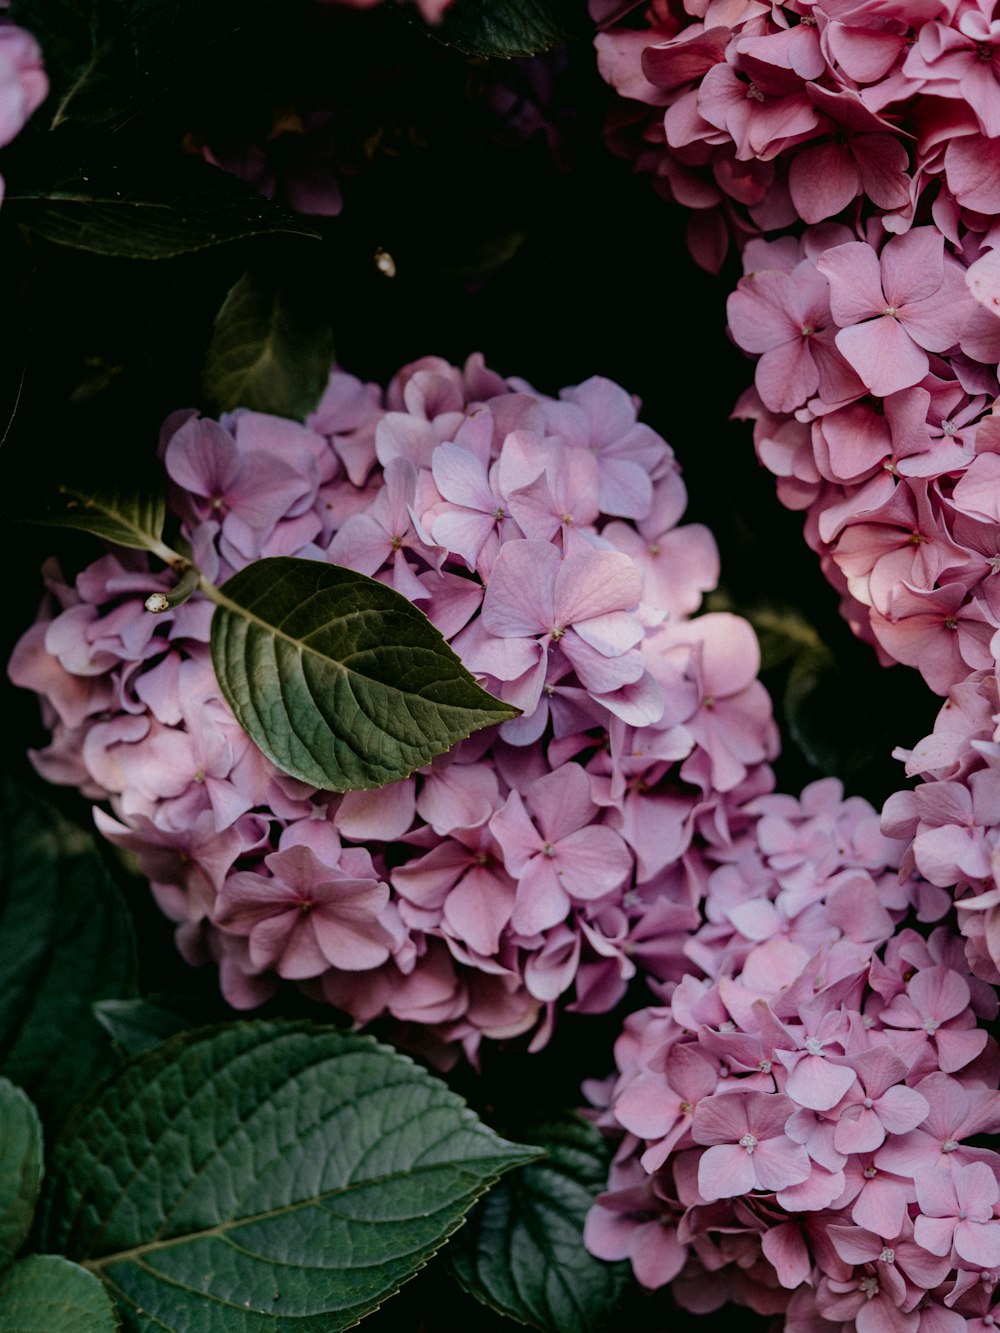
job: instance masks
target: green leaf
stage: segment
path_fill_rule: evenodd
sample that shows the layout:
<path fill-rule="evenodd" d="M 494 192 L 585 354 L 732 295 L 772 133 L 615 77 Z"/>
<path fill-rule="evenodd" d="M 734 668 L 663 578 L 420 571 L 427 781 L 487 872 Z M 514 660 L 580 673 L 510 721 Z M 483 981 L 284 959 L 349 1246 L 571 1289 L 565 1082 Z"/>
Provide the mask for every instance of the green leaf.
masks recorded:
<path fill-rule="evenodd" d="M 24 1243 L 30 1230 L 43 1172 L 43 1142 L 41 1125 L 35 1108 L 24 1092 L 5 1079 L 0 1078 L 0 1232 L 0 1270 L 11 1263 Z"/>
<path fill-rule="evenodd" d="M 51 242 L 108 256 L 150 260 L 170 258 L 249 237 L 285 232 L 316 238 L 317 232 L 234 176 L 184 153 L 155 154 L 145 145 L 145 157 L 137 156 L 137 147 L 123 148 L 119 158 L 96 158 L 79 166 L 79 136 L 73 136 L 72 166 L 65 162 L 54 172 L 42 163 L 34 171 L 46 178 L 33 184 L 13 181 L 3 207 L 16 209 L 18 220 Z"/>
<path fill-rule="evenodd" d="M 851 715 L 851 700 L 855 687 L 840 669 L 829 650 L 820 646 L 799 652 L 791 665 L 782 699 L 782 710 L 791 735 L 806 759 L 822 773 L 847 777 L 872 757 L 870 733 L 855 735 L 853 729 L 844 729 L 841 719 Z"/>
<path fill-rule="evenodd" d="M 104 1277 L 130 1329 L 244 1331 L 260 1328 L 262 1315 L 274 1333 L 331 1333 L 351 1326 L 398 1289 L 451 1235 L 472 1203 L 501 1173 L 535 1156 L 535 1150 L 504 1141 L 485 1125 L 441 1081 L 373 1039 L 306 1023 L 255 1021 L 183 1033 L 135 1060 L 77 1117 L 54 1150 L 43 1225 L 44 1244 L 64 1250 Z"/>
<path fill-rule="evenodd" d="M 93 1006 L 95 1018 L 128 1057 L 139 1055 L 181 1032 L 205 1023 L 204 1013 L 200 1019 L 186 1017 L 180 1008 L 164 999 L 148 998 L 100 1001 Z"/>
<path fill-rule="evenodd" d="M 517 711 L 490 696 L 477 683 L 421 611 L 395 590 L 356 572 L 320 562 L 289 558 L 272 558 L 256 562 L 234 576 L 222 587 L 211 630 L 212 657 L 223 694 L 239 721 L 264 754 L 282 770 L 318 788 L 340 791 L 381 786 L 404 777 L 476 730 L 515 716 Z"/>
<path fill-rule="evenodd" d="M 219 412 L 242 407 L 301 420 L 314 408 L 326 384 L 333 356 L 332 330 L 299 302 L 295 302 L 267 277 L 248 272 L 231 288 L 217 316 L 206 360 L 203 386 L 206 397 Z"/>
<path fill-rule="evenodd" d="M 124 547 L 163 554 L 162 536 L 166 513 L 163 493 L 137 493 L 124 490 L 86 493 L 63 487 L 59 491 L 66 499 L 66 513 L 32 520 L 39 524 L 83 531 Z"/>
<path fill-rule="evenodd" d="M 6 779 L 0 779 L 0 980 L 0 1072 L 30 1092 L 45 1119 L 57 1118 L 114 1062 L 109 1040 L 92 1016 L 91 1005 L 96 1000 L 134 995 L 134 946 L 129 915 L 88 834 L 69 823 Z"/>
<path fill-rule="evenodd" d="M 122 1326 L 100 1279 L 63 1257 L 52 1255 L 32 1255 L 20 1261 L 0 1277 L 0 1325 L 5 1333 L 113 1333 Z"/>
<path fill-rule="evenodd" d="M 596 1333 L 607 1326 L 627 1286 L 627 1264 L 609 1264 L 588 1254 L 583 1245 L 583 1222 L 596 1194 L 606 1186 L 610 1150 L 597 1131 L 581 1120 L 569 1117 L 539 1127 L 525 1136 L 546 1150 L 545 1158 L 510 1173 L 475 1209 L 449 1253 L 450 1264 L 463 1286 L 485 1304 L 504 1315 L 547 1333 Z"/>
<path fill-rule="evenodd" d="M 535 55 L 566 43 L 573 38 L 585 36 L 593 27 L 586 22 L 586 8 L 574 0 L 456 0 L 454 7 L 447 12 L 442 23 L 434 29 L 436 36 L 466 53 L 476 56 L 509 58 Z"/>

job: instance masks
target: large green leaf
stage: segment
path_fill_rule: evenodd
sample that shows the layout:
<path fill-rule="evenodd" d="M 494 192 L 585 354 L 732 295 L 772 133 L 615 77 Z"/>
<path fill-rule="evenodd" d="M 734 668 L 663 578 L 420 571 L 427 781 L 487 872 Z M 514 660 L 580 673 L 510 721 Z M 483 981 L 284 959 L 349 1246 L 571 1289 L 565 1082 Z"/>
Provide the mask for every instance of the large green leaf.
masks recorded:
<path fill-rule="evenodd" d="M 90 1012 L 93 1001 L 134 995 L 134 949 L 130 917 L 88 834 L 69 823 L 6 779 L 0 779 L 0 1016 L 0 1071 L 31 1094 L 45 1118 L 59 1117 L 103 1071 L 114 1065 L 110 1042 Z"/>
<path fill-rule="evenodd" d="M 263 752 L 281 769 L 316 787 L 338 791 L 377 787 L 403 778 L 474 731 L 516 715 L 516 711 L 484 692 L 421 611 L 395 590 L 353 571 L 320 562 L 274 557 L 249 566 L 224 584 L 212 623 L 211 640 L 214 665 L 223 692 L 240 723 Z"/>
<path fill-rule="evenodd" d="M 175 153 L 138 155 L 134 145 L 113 159 L 95 157 L 78 166 L 75 158 L 82 149 L 74 136 L 74 162 L 55 169 L 43 162 L 34 170 L 35 181 L 13 179 L 4 206 L 17 210 L 16 216 L 31 229 L 54 243 L 110 256 L 152 260 L 170 258 L 249 237 L 285 232 L 313 237 L 317 234 L 308 226 L 230 174 L 179 151 Z"/>
<path fill-rule="evenodd" d="M 36 1111 L 26 1094 L 7 1080 L 0 1078 L 0 1198 L 0 1271 L 10 1264 L 25 1241 L 30 1230 L 42 1177 L 43 1165 L 43 1143 L 41 1125 Z"/>
<path fill-rule="evenodd" d="M 506 1142 L 481 1122 L 440 1080 L 370 1038 L 302 1022 L 238 1023 L 181 1034 L 135 1060 L 74 1121 L 53 1153 L 43 1228 L 45 1246 L 61 1249 L 105 1278 L 130 1329 L 246 1331 L 265 1325 L 276 1333 L 326 1333 L 350 1327 L 411 1277 L 453 1232 L 472 1203 L 501 1173 L 535 1156 L 535 1150 Z"/>
<path fill-rule="evenodd" d="M 314 408 L 327 382 L 333 354 L 332 330 L 301 302 L 294 301 L 266 276 L 248 272 L 231 288 L 217 316 L 206 359 L 204 389 L 207 400 L 220 412 L 242 407 L 302 420 Z"/>
<path fill-rule="evenodd" d="M 114 1333 L 121 1325 L 111 1301 L 99 1279 L 74 1263 L 56 1255 L 34 1255 L 21 1260 L 0 1277 L 0 1327 L 7 1333 Z"/>
<path fill-rule="evenodd" d="M 583 1222 L 596 1194 L 606 1186 L 609 1150 L 595 1129 L 575 1117 L 543 1125 L 525 1136 L 546 1150 L 545 1158 L 512 1172 L 476 1207 L 448 1255 L 452 1268 L 465 1288 L 496 1311 L 547 1333 L 594 1333 L 607 1327 L 626 1288 L 626 1264 L 609 1264 L 588 1254 L 583 1245 Z"/>
<path fill-rule="evenodd" d="M 435 31 L 444 41 L 471 55 L 509 58 L 535 55 L 592 32 L 592 25 L 587 24 L 586 7 L 574 0 L 456 0 L 454 7 L 446 12 L 444 20 Z"/>
<path fill-rule="evenodd" d="M 70 528 L 88 533 L 124 547 L 163 553 L 162 536 L 166 513 L 163 493 L 152 492 L 143 494 L 124 490 L 95 491 L 87 494 L 64 486 L 61 491 L 66 503 L 65 513 L 50 515 L 34 521 L 45 525 Z"/>

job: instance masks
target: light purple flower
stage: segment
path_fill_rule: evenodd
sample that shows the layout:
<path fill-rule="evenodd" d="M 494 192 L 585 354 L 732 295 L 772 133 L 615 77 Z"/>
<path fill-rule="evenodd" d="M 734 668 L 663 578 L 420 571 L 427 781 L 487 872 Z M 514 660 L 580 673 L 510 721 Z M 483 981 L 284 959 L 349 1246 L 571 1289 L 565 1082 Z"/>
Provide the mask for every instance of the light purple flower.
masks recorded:
<path fill-rule="evenodd" d="M 274 969 L 281 976 L 297 980 L 319 975 L 331 965 L 348 971 L 369 970 L 388 959 L 392 938 L 379 919 L 389 900 L 388 886 L 373 877 L 358 878 L 337 867 L 323 864 L 308 847 L 294 846 L 264 858 L 270 877 L 241 871 L 230 875 L 223 886 L 213 919 L 225 932 L 248 937 L 250 960 L 256 969 Z"/>
<path fill-rule="evenodd" d="M 734 1093 L 701 1100 L 695 1112 L 690 1134 L 696 1143 L 711 1145 L 699 1160 L 698 1190 L 707 1201 L 746 1194 L 754 1190 L 775 1191 L 807 1180 L 812 1168 L 805 1150 L 784 1134 L 785 1125 L 795 1106 L 787 1097 L 756 1092 Z"/>

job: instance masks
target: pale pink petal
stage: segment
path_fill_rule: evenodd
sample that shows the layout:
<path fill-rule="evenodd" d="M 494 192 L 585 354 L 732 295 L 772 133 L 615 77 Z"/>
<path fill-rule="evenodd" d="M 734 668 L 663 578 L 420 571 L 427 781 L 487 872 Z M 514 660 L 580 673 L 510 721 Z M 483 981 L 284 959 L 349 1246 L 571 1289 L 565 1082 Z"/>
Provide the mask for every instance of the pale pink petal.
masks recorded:
<path fill-rule="evenodd" d="M 783 1137 L 761 1140 L 754 1149 L 752 1158 L 759 1188 L 767 1190 L 779 1190 L 805 1182 L 812 1173 L 812 1163 L 805 1148 Z"/>
<path fill-rule="evenodd" d="M 881 272 L 878 257 L 873 249 L 863 242 L 849 242 L 825 251 L 816 262 L 817 269 L 828 277 L 831 288 L 830 303 L 834 320 L 842 329 L 881 314 L 887 304 L 881 285 Z"/>
<path fill-rule="evenodd" d="M 555 624 L 555 586 L 561 563 L 559 552 L 552 544 L 515 539 L 502 547 L 492 568 L 481 616 L 483 625 L 492 634 L 505 637 L 531 636 L 548 632 Z"/>
<path fill-rule="evenodd" d="M 701 1196 L 709 1202 L 716 1199 L 736 1197 L 751 1192 L 758 1184 L 752 1155 L 745 1148 L 735 1145 L 726 1144 L 708 1147 L 698 1164 L 698 1189 Z"/>
<path fill-rule="evenodd" d="M 590 826 L 567 835 L 559 841 L 556 858 L 563 887 L 574 899 L 588 901 L 602 897 L 621 885 L 632 869 L 632 857 L 620 836 L 610 828 L 603 826 Z"/>
<path fill-rule="evenodd" d="M 892 237 L 884 247 L 881 256 L 882 287 L 887 303 L 894 307 L 921 301 L 930 296 L 940 287 L 943 276 L 944 237 L 935 227 L 916 227 L 903 235 Z"/>
<path fill-rule="evenodd" d="M 855 1071 L 849 1067 L 833 1065 L 821 1056 L 807 1055 L 797 1063 L 789 1075 L 786 1086 L 788 1096 L 801 1105 L 814 1110 L 829 1110 L 842 1098 L 855 1081 Z"/>
<path fill-rule="evenodd" d="M 835 339 L 837 347 L 865 384 L 877 396 L 882 397 L 917 384 L 926 375 L 928 368 L 927 355 L 917 345 L 894 316 L 885 315 L 838 331 Z"/>
<path fill-rule="evenodd" d="M 981 1223 L 960 1219 L 955 1227 L 953 1241 L 956 1254 L 967 1262 L 989 1270 L 1000 1264 L 1000 1221 Z"/>

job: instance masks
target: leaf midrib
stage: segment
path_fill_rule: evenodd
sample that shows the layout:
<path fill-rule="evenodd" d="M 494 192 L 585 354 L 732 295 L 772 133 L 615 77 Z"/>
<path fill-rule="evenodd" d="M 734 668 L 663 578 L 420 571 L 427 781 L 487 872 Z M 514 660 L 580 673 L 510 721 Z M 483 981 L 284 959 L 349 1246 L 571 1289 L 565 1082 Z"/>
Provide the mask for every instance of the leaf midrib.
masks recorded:
<path fill-rule="evenodd" d="M 293 637 L 269 621 L 265 620 L 246 607 L 232 600 L 220 589 L 214 589 L 211 596 L 217 607 L 253 624 L 285 642 L 301 653 L 308 653 L 350 677 L 365 681 L 374 679 L 314 647 L 306 640 Z M 432 708 L 474 712 L 478 711 L 491 716 L 509 715 L 516 716 L 514 710 L 502 707 L 495 709 L 462 705 L 450 705 L 437 703 L 414 690 L 408 690 L 394 684 L 390 687 L 396 694 L 417 700 Z M 309 630 L 310 636 L 356 617 L 382 613 L 376 608 L 360 607 L 341 616 L 332 617 Z M 458 659 L 461 669 L 478 689 L 482 689 Z M 421 609 L 409 604 L 414 612 L 432 625 Z M 383 609 L 408 614 L 405 607 L 390 607 Z M 305 600 L 332 590 L 319 588 Z M 325 565 L 321 562 L 313 562 L 325 568 L 345 568 L 340 566 Z M 295 607 L 296 612 L 300 611 L 307 601 L 303 601 Z M 421 651 L 435 652 L 435 648 L 429 645 Z M 439 651 L 436 656 L 444 656 Z M 456 656 L 450 648 L 449 653 Z"/>
<path fill-rule="evenodd" d="M 338 1186 L 301 1200 L 240 1218 L 228 1219 L 213 1226 L 174 1237 L 147 1242 L 97 1259 L 76 1260 L 86 1269 L 98 1273 L 110 1265 L 140 1259 L 146 1254 L 158 1252 L 207 1238 L 226 1237 L 230 1230 L 275 1219 L 295 1212 L 303 1208 L 316 1206 L 336 1197 L 345 1197 L 360 1190 L 393 1182 L 401 1177 L 399 1171 Z M 490 1174 L 473 1176 L 466 1163 L 444 1161 L 409 1167 L 405 1173 L 407 1180 L 447 1168 L 468 1177 L 475 1182 L 471 1191 L 466 1192 L 466 1196 L 476 1199 L 499 1179 L 504 1170 L 518 1164 L 517 1160 L 509 1161 L 507 1157 L 476 1159 L 506 1163 Z M 350 1218 L 355 1225 L 385 1226 L 385 1219 Z M 426 1215 L 416 1211 L 410 1217 L 394 1220 L 411 1221 Z"/>
<path fill-rule="evenodd" d="M 163 524 L 161 520 L 159 533 L 145 528 L 114 507 L 114 502 L 100 496 L 90 496 L 67 487 L 64 492 L 80 505 L 82 516 L 91 511 L 110 519 L 124 529 L 142 539 L 143 549 L 151 550 L 160 545 Z M 76 516 L 71 509 L 65 516 L 60 516 L 59 521 L 71 522 Z M 154 506 L 156 513 L 160 515 L 160 506 Z"/>

